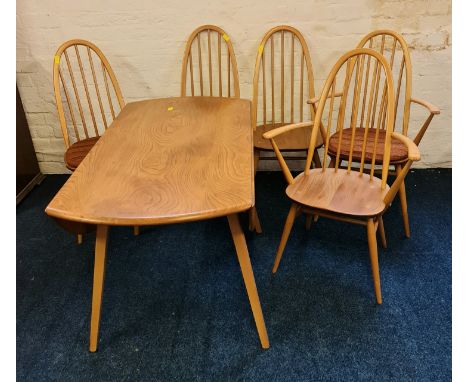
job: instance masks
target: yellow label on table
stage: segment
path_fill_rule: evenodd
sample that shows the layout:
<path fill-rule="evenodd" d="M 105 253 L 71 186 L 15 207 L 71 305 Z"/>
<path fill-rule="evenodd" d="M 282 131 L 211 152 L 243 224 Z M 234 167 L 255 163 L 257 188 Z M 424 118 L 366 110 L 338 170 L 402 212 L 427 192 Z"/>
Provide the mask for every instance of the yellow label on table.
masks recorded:
<path fill-rule="evenodd" d="M 259 55 L 260 54 L 264 53 L 263 52 L 264 46 L 263 44 L 260 44 L 258 48 Z"/>
<path fill-rule="evenodd" d="M 229 37 L 225 32 L 222 37 L 223 37 L 223 38 L 226 42 L 229 41 L 230 38 Z"/>
<path fill-rule="evenodd" d="M 175 109 L 173 108 L 175 107 L 171 106 L 167 108 L 168 111 L 172 111 Z"/>
<path fill-rule="evenodd" d="M 54 58 L 54 62 L 55 64 L 59 64 L 60 60 L 60 57 L 57 55 L 55 55 Z"/>

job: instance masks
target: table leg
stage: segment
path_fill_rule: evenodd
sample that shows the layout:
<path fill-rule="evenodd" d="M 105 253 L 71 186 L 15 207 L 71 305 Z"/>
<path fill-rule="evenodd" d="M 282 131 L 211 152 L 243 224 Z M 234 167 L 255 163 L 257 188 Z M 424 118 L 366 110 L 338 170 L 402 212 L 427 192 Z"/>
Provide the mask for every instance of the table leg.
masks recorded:
<path fill-rule="evenodd" d="M 227 216 L 231 232 L 235 246 L 241 270 L 249 299 L 255 322 L 262 347 L 265 349 L 269 348 L 269 341 L 267 332 L 259 299 L 253 272 L 244 235 L 239 222 L 238 214 L 233 214 Z"/>
<path fill-rule="evenodd" d="M 98 338 L 99 332 L 99 327 L 101 308 L 102 296 L 104 281 L 107 240 L 109 227 L 105 225 L 98 225 L 97 227 L 95 251 L 94 272 L 93 287 L 92 304 L 89 351 L 94 353 L 97 349 Z"/>

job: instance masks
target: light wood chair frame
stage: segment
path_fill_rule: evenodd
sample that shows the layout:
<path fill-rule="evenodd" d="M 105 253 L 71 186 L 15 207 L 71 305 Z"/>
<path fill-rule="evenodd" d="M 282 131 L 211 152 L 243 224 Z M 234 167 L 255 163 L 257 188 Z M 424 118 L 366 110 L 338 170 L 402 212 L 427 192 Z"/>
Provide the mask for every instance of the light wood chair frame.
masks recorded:
<path fill-rule="evenodd" d="M 265 47 L 269 41 L 271 48 L 270 47 L 271 85 L 270 83 L 272 110 L 272 124 L 276 124 L 275 115 L 275 93 L 274 78 L 275 74 L 274 59 L 274 36 L 280 34 L 281 38 L 281 105 L 280 120 L 283 125 L 289 124 L 285 120 L 285 90 L 287 86 L 285 84 L 285 57 L 284 38 L 285 32 L 291 34 L 293 38 L 291 48 L 294 53 L 294 42 L 296 38 L 299 41 L 302 52 L 300 63 L 300 83 L 299 122 L 302 122 L 304 117 L 304 106 L 308 109 L 310 118 L 313 118 L 315 112 L 314 105 L 307 108 L 306 102 L 304 102 L 307 97 L 315 97 L 313 68 L 309 50 L 306 40 L 300 31 L 292 26 L 284 25 L 280 25 L 270 29 L 263 37 L 258 47 L 253 80 L 252 117 L 252 126 L 255 133 L 257 126 L 260 74 L 262 74 L 262 96 L 263 126 L 267 125 L 267 101 L 266 92 L 267 88 L 266 83 Z M 298 63 L 294 61 L 294 55 L 295 54 L 291 54 L 291 76 L 292 80 L 289 85 L 291 93 L 291 110 L 289 123 L 294 123 L 294 99 L 296 98 L 294 92 L 294 71 L 295 67 Z M 273 151 L 263 148 L 254 146 L 254 171 L 256 174 L 261 156 L 261 152 L 265 151 L 269 152 Z M 260 227 L 260 221 L 255 210 L 250 216 L 249 227 L 250 231 L 254 229 L 259 233 L 262 232 L 255 227 Z M 302 160 L 307 158 L 304 156 L 294 156 L 289 155 L 286 159 L 293 160 Z M 318 168 L 320 165 L 320 161 L 316 150 L 314 153 L 314 163 Z M 274 159 L 274 157 L 261 157 L 266 160 Z M 306 150 L 291 150 L 294 152 L 308 151 Z M 318 143 L 317 148 L 321 147 L 322 143 Z M 306 78 L 307 85 L 303 86 Z"/>
<path fill-rule="evenodd" d="M 258 47 L 253 79 L 252 118 L 252 122 L 253 130 L 256 131 L 257 127 L 260 71 L 262 74 L 262 95 L 263 125 L 267 125 L 267 104 L 266 90 L 265 47 L 270 40 L 271 48 L 271 55 L 270 59 L 271 71 L 270 75 L 272 79 L 271 88 L 272 116 L 272 123 L 276 124 L 275 113 L 275 93 L 274 78 L 275 74 L 274 65 L 274 36 L 281 33 L 281 113 L 280 120 L 283 125 L 289 124 L 285 120 L 285 89 L 286 87 L 284 77 L 285 70 L 284 55 L 285 51 L 284 44 L 284 36 L 285 32 L 291 33 L 300 43 L 302 51 L 300 66 L 301 64 L 300 94 L 299 111 L 300 117 L 299 123 L 303 121 L 305 97 L 308 98 L 304 91 L 304 80 L 307 79 L 307 85 L 305 90 L 310 98 L 315 98 L 313 67 L 307 43 L 301 32 L 297 29 L 291 26 L 285 25 L 279 25 L 266 32 Z M 260 153 L 263 151 L 272 151 L 262 148 L 254 147 L 255 163 L 255 170 L 256 172 L 260 159 Z M 292 53 L 291 58 L 291 77 L 294 78 L 294 70 L 296 63 L 294 61 L 294 56 Z M 291 119 L 289 123 L 294 123 L 294 102 L 291 102 Z M 291 99 L 294 99 L 294 79 L 289 85 L 291 92 Z M 310 118 L 313 118 L 315 113 L 314 104 L 309 109 Z M 305 159 L 306 157 L 298 157 L 294 156 L 285 159 Z M 316 166 L 320 166 L 317 160 L 318 154 L 314 158 Z M 268 161 L 269 157 L 261 158 Z M 293 150 L 296 151 L 308 151 L 306 150 Z M 291 48 L 294 50 L 294 43 Z M 317 147 L 322 145 L 320 142 Z"/>
<path fill-rule="evenodd" d="M 378 304 L 382 304 L 376 235 L 378 229 L 384 248 L 386 246 L 386 242 L 382 216 L 386 209 L 390 206 L 413 162 L 420 159 L 419 149 L 413 141 L 404 135 L 393 131 L 395 107 L 393 79 L 391 69 L 387 61 L 380 53 L 370 49 L 362 48 L 357 48 L 343 55 L 333 67 L 326 81 L 319 99 L 314 121 L 288 125 L 265 133 L 264 137 L 270 140 L 284 175 L 290 186 L 301 176 L 309 176 L 315 145 L 319 132 L 324 138 L 325 146 L 323 158 L 322 172 L 329 171 L 339 172 L 340 153 L 338 149 L 337 161 L 331 163 L 331 168 L 327 168 L 326 162 L 330 133 L 331 111 L 328 117 L 328 125 L 326 134 L 321 122 L 326 102 L 329 98 L 333 102 L 334 97 L 342 97 L 339 114 L 345 106 L 343 100 L 347 95 L 347 85 L 342 92 L 335 92 L 335 77 L 342 66 L 347 62 L 351 65 L 344 84 L 349 83 L 357 59 L 361 56 L 371 56 L 378 60 L 384 70 L 386 78 L 385 89 L 387 96 L 384 113 L 378 112 L 386 118 L 385 145 L 381 176 L 380 189 L 385 192 L 390 162 L 391 137 L 400 141 L 408 148 L 408 157 L 404 166 L 391 186 L 386 193 L 383 200 L 385 208 L 380 214 L 368 216 L 358 216 L 342 214 L 316 208 L 293 201 L 285 224 L 273 267 L 273 274 L 277 271 L 285 247 L 295 219 L 302 211 L 313 215 L 365 226 L 367 231 L 368 243 L 374 283 L 375 296 Z M 304 173 L 293 177 L 275 140 L 276 136 L 307 126 L 313 126 L 312 134 Z M 370 171 L 370 182 L 379 179 L 374 176 L 375 166 L 375 147 L 374 156 Z M 364 170 L 364 155 L 363 153 L 358 176 L 363 176 Z M 355 170 L 348 160 L 347 174 Z M 354 110 L 356 93 L 354 93 L 353 106 Z M 356 128 L 355 120 L 352 129 Z"/>
<path fill-rule="evenodd" d="M 95 136 L 99 136 L 94 110 L 92 105 L 90 93 L 84 72 L 82 61 L 78 50 L 78 46 L 82 46 L 86 47 L 94 81 L 96 95 L 98 99 L 101 115 L 105 128 L 109 127 L 105 115 L 101 95 L 97 84 L 94 64 L 91 58 L 91 50 L 101 59 L 101 68 L 105 81 L 106 93 L 113 119 L 116 114 L 112 103 L 112 99 L 107 78 L 109 78 L 114 90 L 120 109 L 122 109 L 125 105 L 121 90 L 113 70 L 109 62 L 100 49 L 94 44 L 88 41 L 80 39 L 74 39 L 65 42 L 60 46 L 54 56 L 53 71 L 53 82 L 55 98 L 58 112 L 59 119 L 66 147 L 71 147 L 60 88 L 61 83 L 62 85 L 72 120 L 74 130 L 78 141 L 81 140 L 77 129 L 75 116 L 73 110 L 71 95 L 67 88 L 60 64 L 64 55 L 67 65 L 68 73 L 73 86 L 73 94 L 77 104 L 83 127 L 86 138 L 88 138 L 89 134 L 83 112 L 81 100 L 78 93 L 77 86 L 69 57 L 67 51 L 70 48 L 74 48 L 76 54 L 85 91 L 88 107 L 92 118 Z"/>
<path fill-rule="evenodd" d="M 195 89 L 193 63 L 191 52 L 196 39 L 198 53 L 198 57 L 200 96 L 216 96 L 223 97 L 223 78 L 221 46 L 224 42 L 227 48 L 227 63 L 226 61 L 227 72 L 227 97 L 239 98 L 240 94 L 238 70 L 237 63 L 231 39 L 227 33 L 220 27 L 213 25 L 202 25 L 194 30 L 189 37 L 187 41 L 182 62 L 181 87 L 181 96 L 187 96 L 187 70 L 189 67 L 191 96 L 195 96 Z M 203 61 L 201 51 L 201 40 L 200 36 L 203 32 L 207 32 L 208 44 L 209 91 L 204 93 L 203 81 Z M 217 35 L 217 54 L 216 54 L 218 66 L 218 95 L 214 94 L 213 85 L 213 79 L 214 71 L 213 67 L 212 46 L 212 31 Z M 232 71 L 233 82 L 231 87 L 231 73 Z M 233 86 L 233 93 L 230 91 Z"/>
<path fill-rule="evenodd" d="M 84 71 L 83 62 L 78 47 L 82 46 L 86 47 L 87 54 L 92 74 L 94 89 L 98 100 L 99 108 L 104 127 L 107 129 L 110 124 L 106 118 L 101 95 L 97 81 L 96 70 L 91 52 L 92 51 L 99 57 L 105 86 L 107 99 L 113 120 L 118 113 L 125 105 L 120 86 L 113 70 L 109 62 L 103 53 L 96 45 L 89 41 L 81 39 L 73 39 L 65 42 L 59 46 L 54 56 L 53 67 L 53 82 L 54 92 L 58 115 L 66 149 L 68 149 L 71 145 L 61 91 L 61 87 L 63 90 L 77 141 L 82 141 L 78 129 L 72 99 L 73 94 L 83 127 L 83 132 L 86 139 L 90 137 L 90 133 L 87 126 L 82 103 L 79 95 L 77 82 L 68 53 L 68 49 L 73 49 L 75 53 L 79 67 L 82 82 L 85 92 L 87 105 L 92 119 L 95 137 L 99 137 L 95 113 L 92 103 L 90 92 Z M 71 232 L 76 233 L 78 244 L 82 244 L 83 234 L 90 229 L 81 224 L 71 224 L 59 223 L 65 228 Z M 66 84 L 65 75 L 62 71 L 60 64 L 63 56 L 65 60 L 69 78 L 72 84 L 73 93 L 69 91 Z M 109 80 L 113 89 L 120 110 L 115 110 L 112 101 L 112 96 L 109 87 Z M 134 234 L 139 235 L 139 227 L 134 225 Z"/>
<path fill-rule="evenodd" d="M 397 110 L 401 94 L 404 98 L 403 100 L 402 129 L 401 133 L 408 137 L 411 105 L 416 104 L 426 108 L 429 114 L 412 141 L 418 146 L 434 116 L 440 114 L 440 109 L 428 102 L 421 99 L 412 97 L 412 66 L 410 54 L 408 46 L 402 35 L 392 30 L 386 29 L 381 29 L 370 32 L 362 38 L 357 47 L 358 48 L 367 48 L 376 50 L 382 54 L 386 45 L 386 38 L 393 39 L 393 44 L 391 50 L 389 65 L 393 69 L 395 53 L 398 45 L 402 52 L 402 59 L 399 66 L 397 85 L 395 96 L 395 123 L 397 116 Z M 399 199 L 405 235 L 408 239 L 410 236 L 410 229 L 405 184 L 403 180 L 399 190 Z M 400 161 L 398 162 L 390 162 L 394 169 L 390 174 L 396 176 L 402 171 L 406 161 Z M 373 46 L 373 42 L 380 37 L 380 50 Z M 405 78 L 405 87 L 404 92 L 401 92 L 403 73 Z M 317 104 L 318 97 L 308 101 L 310 104 Z"/>
<path fill-rule="evenodd" d="M 198 52 L 198 73 L 200 96 L 223 97 L 223 89 L 226 94 L 228 98 L 240 98 L 240 91 L 238 69 L 235 53 L 230 36 L 220 27 L 213 25 L 201 25 L 192 32 L 187 41 L 182 62 L 181 87 L 181 96 L 187 96 L 187 77 L 190 77 L 190 95 L 195 97 L 196 89 L 195 91 L 194 73 L 192 53 L 193 45 L 196 44 L 196 48 Z M 209 93 L 204 92 L 203 79 L 203 67 L 201 35 L 203 32 L 207 32 L 208 59 L 204 62 L 208 61 Z M 262 233 L 262 229 L 255 206 L 249 211 L 249 229 L 258 233 Z M 212 48 L 212 39 L 217 37 L 217 52 L 214 53 L 215 60 L 217 56 L 218 80 L 218 93 L 216 94 L 213 84 L 213 75 L 216 75 L 213 65 Z M 227 68 L 227 79 L 226 87 L 223 88 L 223 75 L 226 76 L 223 72 L 222 56 L 221 49 L 222 44 L 225 44 L 227 52 L 227 61 L 224 67 Z M 231 87 L 231 70 L 233 82 Z M 233 86 L 233 92 L 230 91 Z"/>

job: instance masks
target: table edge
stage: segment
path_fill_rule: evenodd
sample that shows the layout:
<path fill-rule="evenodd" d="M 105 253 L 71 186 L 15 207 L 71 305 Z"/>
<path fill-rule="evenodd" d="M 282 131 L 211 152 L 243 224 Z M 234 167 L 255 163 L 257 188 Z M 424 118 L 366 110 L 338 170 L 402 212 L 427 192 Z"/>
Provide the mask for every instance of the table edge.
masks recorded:
<path fill-rule="evenodd" d="M 129 218 L 83 217 L 69 214 L 47 207 L 44 212 L 49 216 L 55 218 L 73 222 L 97 225 L 122 226 L 132 226 L 161 225 L 187 222 L 205 220 L 229 215 L 247 211 L 255 204 L 246 203 L 235 207 L 212 211 L 204 212 L 199 212 L 169 216 L 148 217 L 138 218 Z"/>

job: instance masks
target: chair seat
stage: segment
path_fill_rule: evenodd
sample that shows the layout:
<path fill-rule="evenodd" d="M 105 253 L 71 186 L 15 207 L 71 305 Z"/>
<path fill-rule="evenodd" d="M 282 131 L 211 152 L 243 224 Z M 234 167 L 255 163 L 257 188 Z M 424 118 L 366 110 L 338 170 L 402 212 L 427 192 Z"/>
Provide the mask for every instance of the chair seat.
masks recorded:
<path fill-rule="evenodd" d="M 275 137 L 275 141 L 280 149 L 284 151 L 296 151 L 307 150 L 309 146 L 312 127 L 304 128 L 296 129 Z M 264 133 L 279 127 L 287 125 L 287 123 L 277 123 L 275 124 L 259 125 L 254 132 L 254 147 L 263 150 L 274 151 L 269 140 L 262 137 Z M 322 142 L 321 137 L 318 137 L 317 143 L 317 147 L 321 146 Z"/>
<path fill-rule="evenodd" d="M 65 163 L 67 168 L 74 171 L 86 156 L 93 147 L 100 137 L 94 137 L 79 141 L 73 144 L 66 150 L 65 155 Z"/>
<path fill-rule="evenodd" d="M 338 214 L 367 217 L 379 215 L 385 208 L 384 197 L 389 189 L 388 184 L 383 191 L 381 187 L 381 179 L 374 176 L 372 182 L 369 175 L 365 173 L 361 175 L 356 171 L 352 171 L 348 174 L 346 169 L 338 169 L 335 173 L 335 169 L 312 169 L 307 176 L 303 172 L 295 178 L 292 184 L 287 187 L 286 192 L 289 198 L 302 205 L 321 210 Z"/>
<path fill-rule="evenodd" d="M 390 163 L 401 163 L 406 161 L 408 156 L 407 146 L 395 138 L 392 138 L 391 143 Z M 352 157 L 353 161 L 361 162 L 362 149 L 364 138 L 365 128 L 355 128 L 355 134 L 353 152 Z M 352 128 L 348 128 L 342 130 L 342 139 L 340 151 L 340 159 L 347 160 L 349 156 L 352 132 Z M 365 154 L 365 162 L 370 163 L 372 159 L 374 143 L 376 132 L 376 128 L 369 128 L 368 131 L 367 142 Z M 382 163 L 385 144 L 385 131 L 380 131 L 378 138 L 375 163 L 380 164 Z M 329 146 L 329 155 L 336 156 L 339 138 L 339 132 L 337 132 L 330 137 Z"/>

